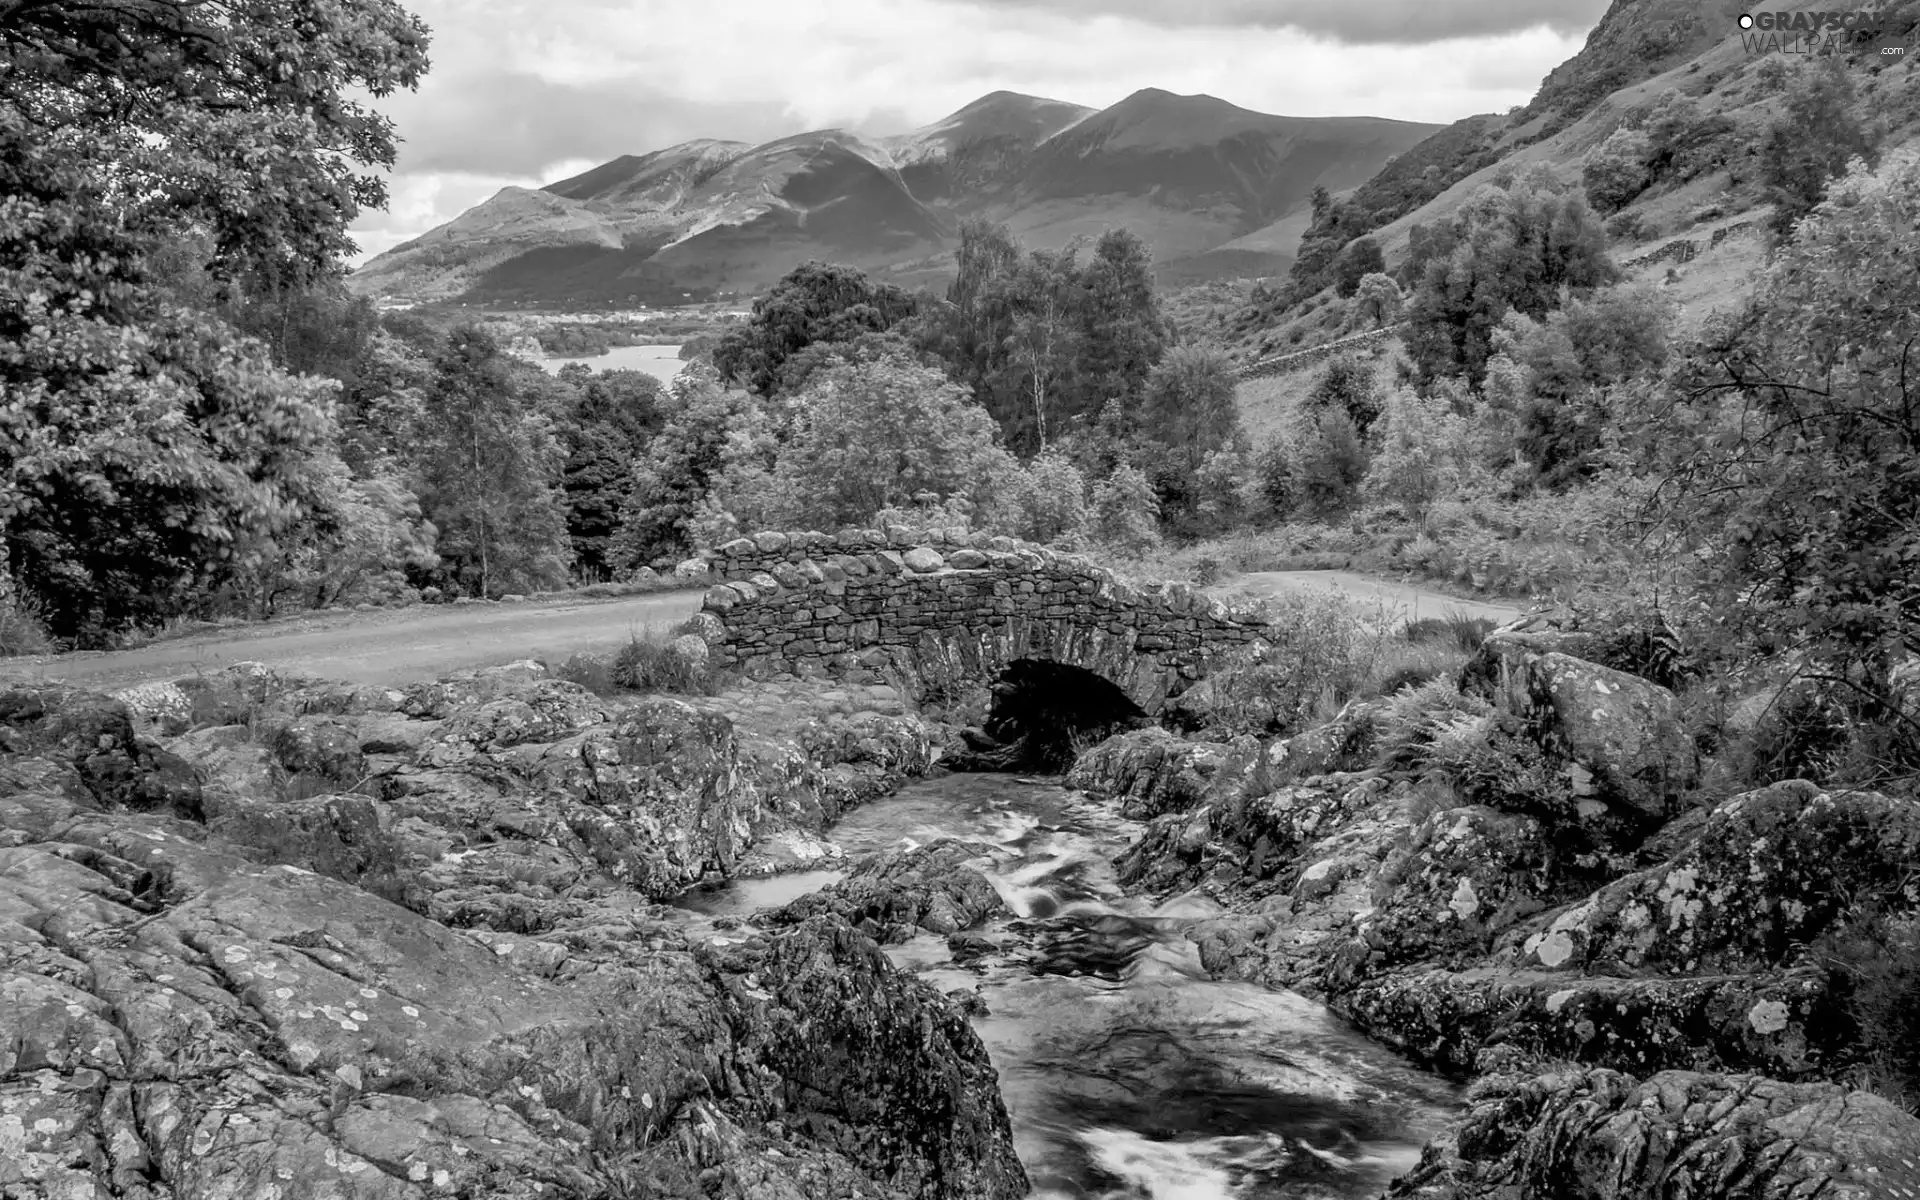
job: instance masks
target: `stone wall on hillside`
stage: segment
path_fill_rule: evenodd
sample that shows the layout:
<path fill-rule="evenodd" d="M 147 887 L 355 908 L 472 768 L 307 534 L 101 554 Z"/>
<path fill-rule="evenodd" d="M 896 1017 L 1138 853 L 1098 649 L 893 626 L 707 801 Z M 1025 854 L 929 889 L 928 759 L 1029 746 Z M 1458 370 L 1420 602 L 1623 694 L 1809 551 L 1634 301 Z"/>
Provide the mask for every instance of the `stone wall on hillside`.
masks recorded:
<path fill-rule="evenodd" d="M 1267 357 L 1240 366 L 1235 373 L 1236 380 L 1241 381 L 1293 372 L 1316 364 L 1338 354 L 1381 341 L 1400 332 L 1404 323 L 1396 323 L 1306 349 Z"/>
<path fill-rule="evenodd" d="M 1730 236 L 1749 229 L 1756 223 L 1750 221 L 1742 221 L 1714 229 L 1707 239 L 1677 238 L 1669 241 L 1649 252 L 1622 263 L 1623 269 L 1634 270 L 1663 263 L 1679 265 L 1689 262 L 1698 255 L 1717 247 Z"/>
<path fill-rule="evenodd" d="M 895 528 L 886 531 L 770 532 L 731 541 L 702 557 L 711 586 L 703 608 L 716 661 L 754 676 L 785 672 L 886 678 L 902 685 L 920 703 L 971 712 L 1007 665 L 1021 659 L 1049 660 L 1088 670 L 1117 685 L 1148 714 L 1199 676 L 1218 655 L 1262 638 L 1268 632 L 1256 611 L 1229 607 L 1184 583 L 1132 586 L 1083 557 L 1006 538 L 957 530 Z"/>

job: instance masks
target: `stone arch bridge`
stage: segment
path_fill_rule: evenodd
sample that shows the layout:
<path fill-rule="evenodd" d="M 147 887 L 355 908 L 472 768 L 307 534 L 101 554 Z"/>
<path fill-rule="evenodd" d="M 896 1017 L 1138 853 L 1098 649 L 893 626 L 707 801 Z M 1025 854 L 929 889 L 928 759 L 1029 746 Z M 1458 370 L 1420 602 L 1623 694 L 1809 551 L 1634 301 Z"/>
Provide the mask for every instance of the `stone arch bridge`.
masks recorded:
<path fill-rule="evenodd" d="M 845 531 L 836 534 L 769 532 L 731 541 L 702 556 L 712 579 L 703 607 L 716 660 L 752 676 L 814 673 L 892 682 L 931 715 L 975 724 L 983 720 L 993 684 L 1015 662 L 1038 660 L 1086 670 L 1112 683 L 1143 712 L 1152 716 L 1223 654 L 1262 638 L 1268 631 L 1256 611 L 1229 607 L 1184 583 L 1132 586 L 1085 558 L 1006 538 L 956 530 L 895 528 Z"/>

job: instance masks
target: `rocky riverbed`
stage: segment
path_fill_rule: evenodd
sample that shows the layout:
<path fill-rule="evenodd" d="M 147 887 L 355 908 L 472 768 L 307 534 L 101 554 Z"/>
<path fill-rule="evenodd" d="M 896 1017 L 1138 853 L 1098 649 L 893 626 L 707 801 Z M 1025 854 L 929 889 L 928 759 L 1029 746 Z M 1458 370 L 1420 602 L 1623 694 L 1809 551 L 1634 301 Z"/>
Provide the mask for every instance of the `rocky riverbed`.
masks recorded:
<path fill-rule="evenodd" d="M 661 901 L 706 878 L 753 867 L 752 847 L 779 833 L 803 844 L 841 812 L 926 769 L 935 741 L 915 718 L 874 714 L 818 720 L 793 739 L 743 737 L 717 707 L 659 699 L 612 705 L 529 664 L 404 688 L 346 687 L 247 667 L 142 692 L 135 705 L 58 687 L 16 688 L 0 698 L 0 1191 L 7 1195 L 168 1197 L 433 1196 L 1015 1197 L 1028 1191 L 990 1059 L 962 1013 L 935 989 L 896 969 L 844 920 L 824 915 L 752 940 L 690 940 Z"/>
<path fill-rule="evenodd" d="M 1437 798 L 1377 753 L 1392 724 L 1378 701 L 1291 741 L 1192 742 L 1154 729 L 1122 734 L 1082 757 L 1064 789 L 1003 777 L 922 779 L 953 740 L 886 692 L 797 681 L 716 698 L 603 700 L 528 663 L 403 687 L 346 686 L 247 665 L 114 698 L 48 684 L 0 692 L 0 1134 L 0 1194 L 61 1197 L 374 1196 L 896 1197 L 1390 1195 L 1430 1197 L 1920 1197 L 1920 1120 L 1851 1087 L 1855 1034 L 1822 947 L 1860 915 L 1920 909 L 1920 812 L 1908 801 L 1787 784 L 1690 807 L 1696 762 L 1664 688 L 1606 665 L 1582 634 L 1523 625 L 1493 638 L 1466 676 L 1562 786 Z"/>

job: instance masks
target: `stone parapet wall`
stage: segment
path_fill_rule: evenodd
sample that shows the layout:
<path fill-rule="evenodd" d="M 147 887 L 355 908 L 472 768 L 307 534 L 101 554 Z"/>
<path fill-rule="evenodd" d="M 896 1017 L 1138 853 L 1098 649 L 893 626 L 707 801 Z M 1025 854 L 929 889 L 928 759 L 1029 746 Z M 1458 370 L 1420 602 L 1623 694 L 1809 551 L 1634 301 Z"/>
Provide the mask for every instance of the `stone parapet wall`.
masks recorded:
<path fill-rule="evenodd" d="M 763 534 L 731 541 L 702 557 L 711 586 L 703 610 L 715 661 L 752 676 L 816 670 L 831 674 L 874 675 L 905 684 L 920 701 L 986 687 L 1007 664 L 1021 658 L 1045 658 L 1090 670 L 1114 682 L 1149 713 L 1203 672 L 1212 657 L 1266 636 L 1258 611 L 1229 607 L 1183 582 L 1135 587 L 1082 556 L 966 530 L 887 529 Z"/>

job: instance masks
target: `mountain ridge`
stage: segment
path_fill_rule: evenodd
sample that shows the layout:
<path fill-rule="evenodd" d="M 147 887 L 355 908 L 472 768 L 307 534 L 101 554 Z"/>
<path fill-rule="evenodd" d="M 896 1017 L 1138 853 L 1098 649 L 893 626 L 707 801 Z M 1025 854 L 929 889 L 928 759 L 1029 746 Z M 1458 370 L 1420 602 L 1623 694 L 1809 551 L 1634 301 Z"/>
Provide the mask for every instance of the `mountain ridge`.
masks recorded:
<path fill-rule="evenodd" d="M 1203 256 L 1300 209 L 1315 186 L 1352 187 L 1440 126 L 1370 117 L 1283 117 L 1241 108 L 1217 97 L 1145 88 L 1104 109 L 1003 90 L 990 93 L 935 121 L 903 134 L 876 138 L 841 129 L 810 130 L 757 144 L 697 138 L 643 154 L 624 155 L 538 189 L 506 189 L 443 225 L 372 259 L 348 279 L 354 290 L 375 296 L 567 304 L 662 303 L 758 290 L 807 258 L 825 258 L 900 278 L 940 271 L 962 221 L 976 216 L 1004 222 L 1029 243 L 1050 248 L 1120 225 L 1140 233 L 1164 267 L 1200 272 L 1285 268 L 1285 250 L 1229 253 L 1216 269 Z"/>

